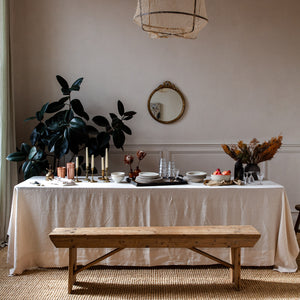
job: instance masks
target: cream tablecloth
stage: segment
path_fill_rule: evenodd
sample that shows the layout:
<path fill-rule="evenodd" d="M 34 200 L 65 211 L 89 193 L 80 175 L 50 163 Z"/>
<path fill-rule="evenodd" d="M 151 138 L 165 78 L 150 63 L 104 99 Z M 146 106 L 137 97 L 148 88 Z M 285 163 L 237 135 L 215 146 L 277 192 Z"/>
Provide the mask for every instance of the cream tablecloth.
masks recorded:
<path fill-rule="evenodd" d="M 41 267 L 60 267 L 68 265 L 68 249 L 56 249 L 49 240 L 48 235 L 55 227 L 110 226 L 171 226 L 251 224 L 261 233 L 261 237 L 254 248 L 246 248 L 242 250 L 241 263 L 245 266 L 274 266 L 276 270 L 294 272 L 297 268 L 296 259 L 299 249 L 294 232 L 288 199 L 283 186 L 267 181 L 262 185 L 230 186 L 222 187 L 208 187 L 200 184 L 173 186 L 147 187 L 138 187 L 125 183 L 91 183 L 83 182 L 73 186 L 62 187 L 53 185 L 38 177 L 26 181 L 15 186 L 14 190 L 9 230 L 8 263 L 12 266 L 10 274 L 20 274 L 26 269 Z M 102 262 L 111 265 L 138 266 L 171 265 L 199 265 L 215 263 L 187 249 L 126 249 Z M 78 263 L 86 263 L 102 254 L 108 249 L 78 249 Z M 224 260 L 229 260 L 229 249 L 209 249 L 208 252 L 219 257 Z M 46 186 L 35 186 L 30 183 L 36 180 Z"/>

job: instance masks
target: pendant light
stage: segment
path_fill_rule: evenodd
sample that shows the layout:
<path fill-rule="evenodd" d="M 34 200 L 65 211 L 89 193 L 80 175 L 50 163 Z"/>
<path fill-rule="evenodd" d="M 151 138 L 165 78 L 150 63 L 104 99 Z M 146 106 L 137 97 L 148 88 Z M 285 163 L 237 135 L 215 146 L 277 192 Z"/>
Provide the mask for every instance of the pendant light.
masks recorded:
<path fill-rule="evenodd" d="M 158 38 L 179 37 L 191 39 L 196 39 L 199 32 L 208 22 L 205 4 L 205 0 L 138 0 L 136 12 L 133 19 L 135 23 L 139 25 L 142 29 L 149 34 L 151 38 Z"/>

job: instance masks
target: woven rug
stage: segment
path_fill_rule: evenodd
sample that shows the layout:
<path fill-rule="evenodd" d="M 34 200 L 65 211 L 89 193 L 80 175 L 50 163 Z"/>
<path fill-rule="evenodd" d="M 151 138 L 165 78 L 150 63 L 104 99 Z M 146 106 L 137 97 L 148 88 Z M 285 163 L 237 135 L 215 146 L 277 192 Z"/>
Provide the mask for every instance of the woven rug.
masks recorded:
<path fill-rule="evenodd" d="M 78 285 L 74 286 L 72 295 L 67 295 L 67 280 L 68 276 L 67 269 L 42 269 L 26 272 L 19 276 L 8 276 L 8 267 L 6 263 L 7 248 L 2 248 L 0 252 L 0 299 L 106 299 L 156 299 L 176 299 L 180 300 L 191 299 L 300 299 L 300 271 L 293 273 L 281 273 L 274 271 L 270 268 L 242 268 L 241 274 L 242 282 L 241 291 L 235 291 L 229 279 L 229 269 L 221 267 L 166 267 L 144 268 L 98 267 L 84 271 L 77 275 Z M 298 257 L 298 265 L 300 265 L 300 257 Z M 300 234 L 297 239 L 300 240 Z"/>

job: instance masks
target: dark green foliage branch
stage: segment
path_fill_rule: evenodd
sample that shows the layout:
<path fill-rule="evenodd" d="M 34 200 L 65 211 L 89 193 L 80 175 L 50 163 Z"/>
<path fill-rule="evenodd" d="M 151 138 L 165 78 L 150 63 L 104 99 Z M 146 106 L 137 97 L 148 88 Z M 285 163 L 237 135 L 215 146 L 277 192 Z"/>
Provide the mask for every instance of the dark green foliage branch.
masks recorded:
<path fill-rule="evenodd" d="M 110 113 L 111 122 L 102 116 L 95 116 L 92 120 L 95 124 L 101 127 L 101 131 L 85 122 L 89 120 L 89 116 L 86 112 L 80 100 L 71 98 L 71 93 L 75 91 L 79 91 L 83 78 L 78 78 L 70 87 L 66 80 L 58 74 L 56 77 L 61 87 L 63 97 L 57 101 L 44 104 L 40 111 L 36 112 L 35 116 L 29 117 L 24 121 L 34 120 L 38 121 L 30 136 L 31 145 L 22 142 L 21 148 L 7 156 L 7 160 L 20 162 L 23 161 L 21 168 L 25 179 L 38 175 L 45 174 L 46 170 L 49 166 L 49 158 L 53 159 L 52 166 L 55 171 L 57 162 L 69 152 L 73 153 L 71 160 L 85 147 L 89 147 L 89 155 L 94 154 L 95 157 L 99 155 L 104 156 L 105 152 L 105 148 L 109 148 L 109 144 L 111 137 L 116 148 L 123 148 L 125 141 L 125 134 L 131 135 L 132 133 L 130 128 L 123 123 L 129 120 L 137 113 L 133 111 L 125 111 L 123 103 L 119 100 L 117 104 L 119 117 L 115 113 Z M 81 155 L 79 158 L 80 164 L 84 161 Z M 50 114 L 49 118 L 44 120 L 46 114 Z M 84 163 L 82 168 L 86 169 Z"/>

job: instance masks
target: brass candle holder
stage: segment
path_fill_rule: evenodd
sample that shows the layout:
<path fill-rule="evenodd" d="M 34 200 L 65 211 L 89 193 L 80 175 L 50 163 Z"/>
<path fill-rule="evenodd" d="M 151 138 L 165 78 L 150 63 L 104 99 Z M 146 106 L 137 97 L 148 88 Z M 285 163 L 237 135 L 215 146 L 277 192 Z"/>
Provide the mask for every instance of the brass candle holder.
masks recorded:
<path fill-rule="evenodd" d="M 88 179 L 89 166 L 86 166 L 86 174 L 85 181 L 90 181 L 89 177 Z"/>
<path fill-rule="evenodd" d="M 78 179 L 78 167 L 74 170 L 76 170 L 76 177 L 75 182 L 82 182 L 82 181 Z"/>
<path fill-rule="evenodd" d="M 105 178 L 105 172 L 103 169 L 101 172 L 101 176 L 98 177 L 99 180 L 103 180 L 104 182 Z"/>
<path fill-rule="evenodd" d="M 110 181 L 108 177 L 108 168 L 106 168 L 105 171 L 105 182 L 110 182 Z"/>
<path fill-rule="evenodd" d="M 98 181 L 94 180 L 93 173 L 94 175 L 94 168 L 91 168 L 92 177 L 90 181 L 92 183 L 94 183 Z"/>

